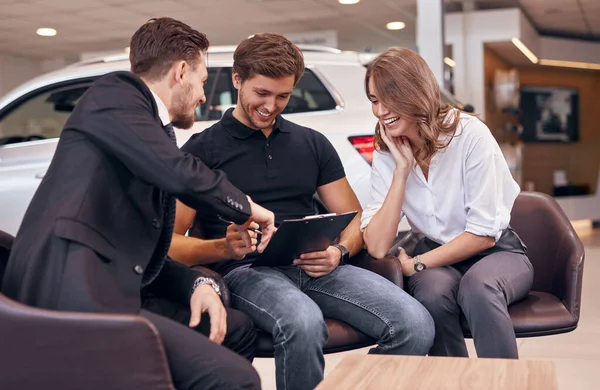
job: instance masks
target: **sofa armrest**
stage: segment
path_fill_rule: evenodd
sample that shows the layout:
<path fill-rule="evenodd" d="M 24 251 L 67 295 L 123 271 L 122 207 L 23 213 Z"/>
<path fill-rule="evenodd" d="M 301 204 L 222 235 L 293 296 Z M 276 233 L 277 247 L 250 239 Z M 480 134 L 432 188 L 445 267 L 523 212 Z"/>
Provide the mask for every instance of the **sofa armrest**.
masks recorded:
<path fill-rule="evenodd" d="M 414 251 L 416 246 L 423 236 L 410 231 L 401 232 L 396 238 L 387 254 L 389 256 L 399 256 L 399 247 L 403 248 L 409 256 L 413 256 Z"/>
<path fill-rule="evenodd" d="M 121 389 L 174 389 L 164 349 L 157 330 L 149 321 L 140 316 L 62 312 L 29 307 L 0 294 L 0 359 L 4 375 L 0 375 L 0 389 L 85 389 L 90 390 Z"/>
<path fill-rule="evenodd" d="M 226 283 L 222 276 L 218 273 L 210 269 L 199 265 L 197 265 L 190 268 L 201 273 L 207 277 L 213 278 L 217 283 L 221 291 L 221 299 L 225 307 L 231 307 L 231 303 L 229 291 Z"/>
<path fill-rule="evenodd" d="M 372 271 L 387 279 L 401 288 L 404 287 L 402 270 L 399 262 L 396 256 L 387 256 L 380 259 L 376 259 L 369 255 L 366 250 L 363 250 L 349 260 L 349 264 Z"/>

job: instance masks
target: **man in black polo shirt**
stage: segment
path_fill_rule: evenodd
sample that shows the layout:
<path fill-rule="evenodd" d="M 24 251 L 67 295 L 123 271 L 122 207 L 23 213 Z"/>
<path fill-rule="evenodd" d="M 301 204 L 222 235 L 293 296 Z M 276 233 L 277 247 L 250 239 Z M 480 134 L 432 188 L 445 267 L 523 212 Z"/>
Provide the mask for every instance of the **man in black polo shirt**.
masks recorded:
<path fill-rule="evenodd" d="M 343 263 L 343 259 L 360 251 L 364 243 L 359 229 L 360 213 L 341 235 L 339 244 L 321 252 L 304 254 L 291 267 L 248 267 L 256 255 L 256 233 L 252 234 L 252 246 L 246 246 L 232 225 L 227 225 L 216 215 L 194 210 L 179 202 L 170 254 L 172 258 L 188 265 L 209 264 L 223 275 L 229 286 L 233 306 L 249 315 L 260 329 L 272 334 L 275 347 L 277 389 L 312 389 L 323 379 L 324 361 L 322 350 L 328 336 L 324 316 L 342 320 L 379 341 L 371 353 L 426 355 L 432 343 L 434 334 L 433 322 L 426 309 L 396 285 L 374 273 Z M 346 178 L 340 159 L 330 142 L 320 132 L 300 126 L 282 118 L 280 114 L 288 102 L 295 85 L 304 72 L 302 53 L 289 40 L 278 34 L 258 34 L 241 42 L 234 55 L 233 82 L 238 91 L 238 103 L 235 109 L 228 110 L 220 121 L 205 131 L 194 135 L 181 149 L 198 157 L 211 169 L 223 170 L 231 182 L 251 197 L 253 201 L 275 212 L 277 225 L 287 218 L 301 218 L 314 213 L 313 196 L 316 191 L 328 210 L 337 214 L 362 209 Z M 195 227 L 188 238 L 184 235 L 193 222 Z"/>

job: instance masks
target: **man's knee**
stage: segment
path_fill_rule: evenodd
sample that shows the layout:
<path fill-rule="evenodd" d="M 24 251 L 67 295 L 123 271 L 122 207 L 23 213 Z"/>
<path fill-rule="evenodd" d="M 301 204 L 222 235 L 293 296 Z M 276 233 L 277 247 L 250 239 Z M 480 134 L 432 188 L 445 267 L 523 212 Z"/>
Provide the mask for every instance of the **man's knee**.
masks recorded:
<path fill-rule="evenodd" d="M 276 322 L 273 334 L 275 342 L 292 343 L 299 346 L 305 346 L 309 348 L 315 345 L 324 345 L 328 337 L 328 332 L 326 324 L 321 311 L 315 303 L 311 301 L 286 313 L 281 313 L 280 317 Z"/>
<path fill-rule="evenodd" d="M 256 337 L 256 329 L 254 324 L 250 318 L 244 313 L 240 311 L 232 309 L 227 309 L 227 317 L 228 335 L 231 335 L 232 340 L 240 341 L 241 340 L 254 340 Z"/>
<path fill-rule="evenodd" d="M 233 375 L 235 377 L 232 381 L 231 385 L 225 388 L 238 389 L 261 389 L 261 383 L 259 375 L 257 371 L 250 365 L 244 365 L 244 367 L 239 369 L 234 373 L 229 372 L 225 375 Z"/>
<path fill-rule="evenodd" d="M 245 314 L 239 311 L 232 309 L 227 309 L 227 334 L 224 343 L 225 346 L 244 357 L 250 361 L 254 358 L 257 346 L 256 340 L 257 334 L 255 326 L 251 319 Z"/>
<path fill-rule="evenodd" d="M 435 333 L 435 328 L 434 321 L 428 310 L 416 300 L 410 300 L 404 304 L 400 311 L 401 317 L 395 320 L 392 326 L 396 333 L 395 337 L 405 342 L 411 354 L 420 355 L 426 355 L 433 344 Z"/>
<path fill-rule="evenodd" d="M 211 373 L 215 379 L 214 384 L 215 385 L 210 387 L 216 389 L 248 390 L 261 389 L 261 383 L 260 378 L 257 372 L 251 364 L 245 360 L 240 360 L 232 364 L 232 362 L 214 369 Z M 198 383 L 194 389 L 204 389 L 208 388 L 205 383 Z"/>

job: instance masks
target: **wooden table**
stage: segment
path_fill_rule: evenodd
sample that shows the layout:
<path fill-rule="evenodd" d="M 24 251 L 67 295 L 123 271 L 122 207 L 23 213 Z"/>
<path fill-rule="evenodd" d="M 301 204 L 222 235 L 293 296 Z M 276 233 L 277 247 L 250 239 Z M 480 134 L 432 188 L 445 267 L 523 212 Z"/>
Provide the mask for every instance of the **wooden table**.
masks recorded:
<path fill-rule="evenodd" d="M 420 389 L 503 390 L 557 390 L 554 362 L 548 361 L 435 357 L 372 355 L 352 354 L 344 358 L 316 389 L 321 390 L 343 389 L 348 390 Z"/>

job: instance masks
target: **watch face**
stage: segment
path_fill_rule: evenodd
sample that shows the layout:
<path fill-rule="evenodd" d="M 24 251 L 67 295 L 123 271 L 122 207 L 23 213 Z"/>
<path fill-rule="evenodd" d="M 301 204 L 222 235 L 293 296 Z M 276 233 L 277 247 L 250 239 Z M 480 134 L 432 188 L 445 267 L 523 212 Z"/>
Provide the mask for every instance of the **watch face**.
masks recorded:
<path fill-rule="evenodd" d="M 419 263 L 415 264 L 415 271 L 420 272 L 424 270 L 425 269 L 425 265 L 422 263 Z"/>

